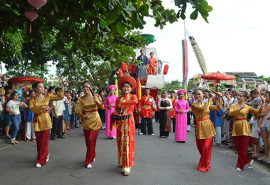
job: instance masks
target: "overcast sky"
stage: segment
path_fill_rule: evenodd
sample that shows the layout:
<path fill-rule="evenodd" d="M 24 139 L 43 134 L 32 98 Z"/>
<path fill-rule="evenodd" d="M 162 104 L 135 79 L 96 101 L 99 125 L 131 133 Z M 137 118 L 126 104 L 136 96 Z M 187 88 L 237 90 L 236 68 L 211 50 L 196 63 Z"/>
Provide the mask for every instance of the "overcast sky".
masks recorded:
<path fill-rule="evenodd" d="M 191 5 L 187 11 L 186 27 L 195 39 L 203 54 L 207 65 L 208 72 L 230 72 L 254 72 L 258 75 L 270 76 L 269 49 L 267 45 L 270 41 L 270 37 L 269 14 L 270 0 L 251 1 L 253 0 L 208 0 L 208 2 L 214 9 L 210 13 L 209 20 L 209 24 L 204 21 L 199 14 L 197 20 L 190 20 L 189 16 L 192 11 Z M 143 33 L 150 33 L 156 36 L 156 42 L 149 45 L 149 47 L 156 47 L 158 56 L 162 60 L 170 62 L 169 72 L 165 78 L 166 81 L 177 80 L 182 81 L 182 47 L 181 40 L 184 39 L 184 23 L 181 19 L 176 23 L 166 25 L 162 31 L 154 26 L 154 20 L 148 18 Z M 188 42 L 189 74 L 188 77 L 191 78 L 194 74 L 202 73 L 197 61 L 194 53 L 189 41 Z M 163 0 L 164 6 L 171 9 L 177 9 L 174 5 L 173 0 Z"/>

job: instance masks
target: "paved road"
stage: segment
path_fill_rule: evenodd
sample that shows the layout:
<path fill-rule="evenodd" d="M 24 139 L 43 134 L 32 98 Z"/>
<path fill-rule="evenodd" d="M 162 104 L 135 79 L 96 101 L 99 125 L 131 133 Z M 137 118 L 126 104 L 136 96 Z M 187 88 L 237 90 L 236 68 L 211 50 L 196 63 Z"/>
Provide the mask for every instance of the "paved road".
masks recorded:
<path fill-rule="evenodd" d="M 196 147 L 194 135 L 194 130 L 188 134 L 188 141 L 184 144 L 175 142 L 173 132 L 168 139 L 162 139 L 158 137 L 158 125 L 154 123 L 155 136 L 140 136 L 136 135 L 136 142 L 135 159 L 136 165 L 132 167 L 130 176 L 124 177 L 121 173 L 121 169 L 117 165 L 117 150 L 116 141 L 106 140 L 104 131 L 100 131 L 97 143 L 97 157 L 92 169 L 86 169 L 84 166 L 84 159 L 86 150 L 83 135 L 82 128 L 72 130 L 72 134 L 65 139 L 53 141 L 50 141 L 50 160 L 48 164 L 39 169 L 35 168 L 36 147 L 34 143 L 30 142 L 20 142 L 18 145 L 10 146 L 0 149 L 0 184 L 11 185 L 23 184 L 26 185 L 46 185 L 50 184 L 81 185 L 87 184 L 96 185 L 115 185 L 127 184 L 136 185 L 166 185 L 176 184 L 179 185 L 226 185 L 230 184 L 245 185 L 270 184 L 270 176 L 269 169 L 255 162 L 253 170 L 248 170 L 247 166 L 243 172 L 237 172 L 235 167 L 237 156 L 233 151 L 222 147 L 213 147 L 211 170 L 210 172 L 204 173 L 197 171 L 197 166 L 199 158 L 199 154 Z"/>

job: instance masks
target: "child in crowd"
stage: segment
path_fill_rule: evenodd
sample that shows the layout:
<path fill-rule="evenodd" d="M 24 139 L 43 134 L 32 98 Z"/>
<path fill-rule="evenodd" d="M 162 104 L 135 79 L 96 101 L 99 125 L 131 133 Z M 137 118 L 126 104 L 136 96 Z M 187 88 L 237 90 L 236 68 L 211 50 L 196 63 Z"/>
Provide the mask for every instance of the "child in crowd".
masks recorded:
<path fill-rule="evenodd" d="M 27 142 L 31 140 L 34 142 L 35 140 L 36 142 L 36 138 L 35 133 L 33 129 L 33 125 L 34 113 L 30 111 L 29 106 L 29 100 L 30 98 L 35 96 L 35 92 L 34 90 L 30 90 L 29 93 L 30 95 L 28 99 L 27 100 L 27 106 L 29 107 L 25 108 L 24 108 L 23 112 L 24 112 L 23 114 L 25 118 L 27 124 L 26 135 L 27 140 L 25 141 Z"/>
<path fill-rule="evenodd" d="M 256 158 L 260 157 L 259 153 L 260 147 L 260 141 L 259 143 L 260 134 L 257 129 L 258 123 L 258 119 L 257 115 L 256 115 L 252 116 L 252 117 L 249 122 L 252 126 L 251 137 L 252 151 L 251 149 L 252 154 L 253 152 L 252 157 L 258 157 Z"/>
<path fill-rule="evenodd" d="M 71 122 L 71 128 L 79 128 L 78 126 L 77 119 L 78 121 L 78 117 L 76 113 L 76 112 L 78 105 L 78 98 L 74 98 L 76 99 L 72 99 L 71 101 L 72 107 L 73 105 L 72 109 Z"/>

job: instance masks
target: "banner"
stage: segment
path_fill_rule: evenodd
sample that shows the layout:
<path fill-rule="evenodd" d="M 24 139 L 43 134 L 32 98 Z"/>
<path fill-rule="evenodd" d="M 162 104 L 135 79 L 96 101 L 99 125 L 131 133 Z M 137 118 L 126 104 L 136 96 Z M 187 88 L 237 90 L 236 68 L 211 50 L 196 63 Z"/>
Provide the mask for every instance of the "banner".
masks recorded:
<path fill-rule="evenodd" d="M 182 39 L 182 49 L 183 63 L 182 68 L 183 66 L 182 72 L 183 70 L 183 74 L 182 89 L 183 89 L 187 92 L 188 80 L 188 56 L 187 41 L 185 38 L 183 41 Z M 185 99 L 187 99 L 187 94 L 186 95 Z"/>

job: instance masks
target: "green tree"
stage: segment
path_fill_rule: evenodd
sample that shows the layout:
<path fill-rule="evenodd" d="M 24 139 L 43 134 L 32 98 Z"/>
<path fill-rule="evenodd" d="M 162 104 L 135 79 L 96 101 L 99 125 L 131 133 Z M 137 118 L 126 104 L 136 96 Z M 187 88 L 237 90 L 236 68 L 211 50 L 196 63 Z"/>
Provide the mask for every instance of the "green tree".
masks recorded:
<path fill-rule="evenodd" d="M 192 90 L 193 88 L 193 82 L 194 81 L 190 80 L 188 82 L 188 87 L 187 88 L 188 90 Z"/>
<path fill-rule="evenodd" d="M 134 49 L 143 46 L 146 41 L 141 36 L 132 34 L 133 29 L 142 29 L 145 24 L 145 17 L 151 17 L 156 21 L 155 26 L 162 29 L 168 22 L 171 23 L 178 21 L 175 10 L 165 9 L 160 0 L 120 0 L 82 0 L 48 0 L 46 5 L 41 8 L 36 10 L 39 16 L 32 24 L 32 33 L 29 35 L 29 22 L 23 14 L 32 6 L 27 1 L 15 0 L 1 0 L 0 5 L 0 39 L 4 42 L 0 42 L 0 61 L 6 64 L 6 68 L 10 70 L 18 65 L 22 65 L 22 61 L 29 63 L 32 68 L 39 65 L 44 66 L 49 61 L 56 63 L 61 74 L 71 81 L 69 84 L 77 85 L 83 75 L 71 75 L 71 69 L 92 67 L 90 72 L 89 70 L 84 75 L 91 78 L 102 73 L 104 65 L 107 70 L 105 76 L 103 74 L 94 80 L 95 85 L 98 85 L 98 78 L 103 84 L 106 80 L 112 82 L 114 76 L 122 61 L 128 61 L 129 57 L 134 57 Z M 184 0 L 180 2 L 184 5 L 189 3 L 204 16 L 199 8 L 205 0 L 190 1 Z M 181 18 L 185 13 L 185 7 L 178 3 L 181 10 Z M 93 57 L 101 58 L 97 61 L 93 61 Z M 99 61 L 106 63 L 101 66 Z M 81 71 L 86 72 L 86 68 Z"/>
<path fill-rule="evenodd" d="M 177 80 L 173 80 L 170 82 L 165 82 L 165 85 L 163 89 L 161 90 L 173 91 L 174 90 L 178 90 L 182 87 L 180 87 L 180 82 Z"/>
<path fill-rule="evenodd" d="M 269 85 L 270 83 L 270 77 L 264 77 L 263 75 L 258 77 L 264 81 L 266 81 Z"/>

